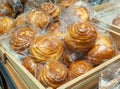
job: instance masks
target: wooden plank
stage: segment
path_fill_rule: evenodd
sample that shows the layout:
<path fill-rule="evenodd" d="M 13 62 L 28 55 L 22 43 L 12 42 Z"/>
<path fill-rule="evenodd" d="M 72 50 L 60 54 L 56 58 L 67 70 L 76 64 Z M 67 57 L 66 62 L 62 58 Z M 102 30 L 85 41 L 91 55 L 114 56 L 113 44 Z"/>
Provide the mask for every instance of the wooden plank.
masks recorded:
<path fill-rule="evenodd" d="M 0 45 L 0 61 L 1 59 L 3 63 L 7 62 L 5 60 L 5 51 Z"/>
<path fill-rule="evenodd" d="M 18 89 L 29 89 L 27 85 L 25 83 L 21 78 L 18 73 L 17 73 L 13 67 L 9 62 L 10 61 L 6 61 L 6 62 L 5 66 L 9 73 L 16 85 Z"/>
<path fill-rule="evenodd" d="M 6 56 L 6 57 L 9 61 L 16 71 L 27 85 L 28 85 L 30 89 L 45 89 L 45 88 L 33 75 L 29 73 L 29 71 L 24 68 L 20 63 L 18 60 L 17 60 L 11 55 L 6 51 L 5 50 Z"/>

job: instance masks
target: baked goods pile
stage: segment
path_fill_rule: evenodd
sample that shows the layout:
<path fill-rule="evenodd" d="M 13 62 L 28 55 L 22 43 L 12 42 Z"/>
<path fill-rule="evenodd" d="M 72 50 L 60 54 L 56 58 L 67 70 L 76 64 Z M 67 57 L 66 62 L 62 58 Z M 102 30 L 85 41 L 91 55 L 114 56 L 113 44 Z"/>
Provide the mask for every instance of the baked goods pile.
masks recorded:
<path fill-rule="evenodd" d="M 110 37 L 110 35 L 102 33 L 99 32 L 98 28 L 94 25 L 90 23 L 91 19 L 91 12 L 86 5 L 81 4 L 82 1 L 70 0 L 57 0 L 59 1 L 55 4 L 51 2 L 41 2 L 41 4 L 34 7 L 34 9 L 30 9 L 24 13 L 19 14 L 16 18 L 11 19 L 10 17 L 6 17 L 4 16 L 0 17 L 0 34 L 4 34 L 10 30 L 14 30 L 13 31 L 8 39 L 10 48 L 14 53 L 25 56 L 22 59 L 22 65 L 34 76 L 46 87 L 51 87 L 56 88 L 65 83 L 85 73 L 86 73 L 92 69 L 96 66 L 113 57 L 116 55 L 116 50 L 115 46 Z M 24 3 L 25 0 L 22 0 L 24 5 L 29 5 L 28 0 L 27 2 L 28 4 Z M 64 19 L 61 19 L 61 16 L 63 16 Z M 70 12 L 68 14 L 64 13 L 66 12 Z M 72 14 L 72 18 L 71 18 L 71 14 Z M 72 19 L 73 21 L 69 21 Z"/>

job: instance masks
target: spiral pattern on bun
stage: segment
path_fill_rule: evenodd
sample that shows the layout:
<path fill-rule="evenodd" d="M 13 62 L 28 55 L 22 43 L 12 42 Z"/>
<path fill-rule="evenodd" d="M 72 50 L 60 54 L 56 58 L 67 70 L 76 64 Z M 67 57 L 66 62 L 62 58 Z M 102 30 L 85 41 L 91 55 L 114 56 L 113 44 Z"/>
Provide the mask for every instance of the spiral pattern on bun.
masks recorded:
<path fill-rule="evenodd" d="M 52 20 L 57 20 L 61 12 L 58 6 L 55 5 L 49 2 L 45 2 L 47 3 L 43 3 L 41 6 L 41 9 L 44 11 L 54 19 Z"/>
<path fill-rule="evenodd" d="M 63 53 L 64 48 L 62 42 L 55 36 L 51 36 L 53 35 L 45 34 L 47 35 L 42 35 L 34 39 L 35 40 L 31 43 L 30 47 L 30 51 L 31 55 L 32 55 L 36 58 L 42 62 L 48 62 L 54 60 L 58 60 L 62 57 L 61 56 Z"/>
<path fill-rule="evenodd" d="M 28 48 L 31 42 L 34 38 L 36 34 L 36 31 L 29 27 L 20 27 L 22 28 L 18 28 L 12 35 L 10 39 L 10 45 L 13 50 L 19 53 L 19 52 L 23 51 L 27 48 Z"/>
<path fill-rule="evenodd" d="M 13 19 L 12 19 L 8 17 L 0 17 L 0 35 L 1 35 L 10 31 L 14 25 L 13 23 Z"/>
<path fill-rule="evenodd" d="M 79 22 L 75 23 L 69 26 L 68 29 L 68 30 L 65 36 L 64 40 L 67 47 L 71 50 L 79 52 L 84 52 L 89 50 L 94 44 L 96 39 L 97 33 L 95 29 L 91 24 L 83 22 Z"/>

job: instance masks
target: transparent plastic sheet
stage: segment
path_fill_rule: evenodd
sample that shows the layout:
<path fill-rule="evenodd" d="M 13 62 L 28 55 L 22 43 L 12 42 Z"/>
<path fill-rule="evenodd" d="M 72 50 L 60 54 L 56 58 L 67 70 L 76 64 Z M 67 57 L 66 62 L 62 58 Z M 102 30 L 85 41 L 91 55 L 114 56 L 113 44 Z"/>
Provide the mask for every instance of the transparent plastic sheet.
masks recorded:
<path fill-rule="evenodd" d="M 120 0 L 115 0 L 117 1 L 111 0 L 110 1 L 108 4 L 108 5 L 105 6 L 105 8 L 97 13 L 96 12 L 95 18 L 97 18 L 97 19 L 102 21 L 106 23 L 111 25 L 112 23 L 113 25 L 113 20 L 118 17 L 119 17 L 120 13 L 119 10 L 120 12 L 120 3 L 119 5 L 120 1 Z"/>
<path fill-rule="evenodd" d="M 3 40 L 4 42 L 4 39 L 10 38 L 9 37 L 14 30 L 15 29 L 13 29 L 15 25 L 14 24 L 14 19 L 6 16 L 1 16 L 0 19 L 0 29 L 1 27 L 0 32 L 0 44 Z"/>
<path fill-rule="evenodd" d="M 46 1 L 43 0 L 27 0 L 27 1 L 24 6 L 24 12 L 26 12 L 32 9 L 39 8 L 41 4 L 42 3 Z"/>
<path fill-rule="evenodd" d="M 108 66 L 108 67 L 101 71 L 101 75 L 99 79 L 99 89 L 120 89 L 120 61 L 116 61 L 118 62 L 115 62 Z"/>

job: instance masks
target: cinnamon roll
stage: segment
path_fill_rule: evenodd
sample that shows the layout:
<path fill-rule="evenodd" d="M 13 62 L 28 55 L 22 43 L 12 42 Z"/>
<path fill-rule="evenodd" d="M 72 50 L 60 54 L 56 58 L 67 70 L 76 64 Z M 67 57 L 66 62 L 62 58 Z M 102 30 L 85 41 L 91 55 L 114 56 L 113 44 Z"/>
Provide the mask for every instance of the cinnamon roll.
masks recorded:
<path fill-rule="evenodd" d="M 12 18 L 6 17 L 0 17 L 0 35 L 1 35 L 8 32 L 12 29 L 13 26 L 14 28 L 13 19 Z"/>
<path fill-rule="evenodd" d="M 18 16 L 15 20 L 15 25 L 16 27 L 19 26 L 26 24 L 27 24 L 27 23 L 24 16 L 26 15 L 22 14 Z"/>
<path fill-rule="evenodd" d="M 88 21 L 90 20 L 89 13 L 87 9 L 83 7 L 75 7 L 74 9 L 74 13 L 81 19 L 79 20 Z"/>
<path fill-rule="evenodd" d="M 49 87 L 56 88 L 62 84 L 72 79 L 72 75 L 71 74 L 68 70 L 62 63 L 55 61 L 51 62 L 49 62 L 48 65 L 45 65 L 38 74 L 37 80 L 38 79 L 45 87 Z"/>
<path fill-rule="evenodd" d="M 87 72 L 93 68 L 90 64 L 85 61 L 81 60 L 77 60 L 77 61 L 72 62 L 69 68 L 70 70 L 74 75 L 75 76 L 77 77 Z"/>
<path fill-rule="evenodd" d="M 89 61 L 90 62 L 94 65 L 98 65 L 102 63 L 107 60 L 108 60 L 114 56 L 115 56 L 115 48 L 112 43 L 112 42 L 109 37 L 103 34 L 98 34 L 95 44 L 90 50 L 87 54 L 86 57 Z"/>
<path fill-rule="evenodd" d="M 61 12 L 59 7 L 49 2 L 45 2 L 47 3 L 43 3 L 41 6 L 41 9 L 44 11 L 54 19 L 52 20 L 57 20 Z"/>
<path fill-rule="evenodd" d="M 36 31 L 29 27 L 20 27 L 22 28 L 18 28 L 12 35 L 10 39 L 10 45 L 12 49 L 18 53 L 19 53 L 23 51 L 27 48 L 28 48 L 31 42 L 34 38 L 36 34 Z"/>
<path fill-rule="evenodd" d="M 71 50 L 78 52 L 84 52 L 89 50 L 94 44 L 96 39 L 97 33 L 95 29 L 91 24 L 83 22 L 79 22 L 75 23 L 69 26 L 68 29 L 68 30 L 65 36 L 64 40 L 67 47 Z"/>
<path fill-rule="evenodd" d="M 46 35 L 42 35 L 34 39 L 35 40 L 31 43 L 30 47 L 30 51 L 31 55 L 32 55 L 36 58 L 42 62 L 48 62 L 54 60 L 58 60 L 62 57 L 61 56 L 63 53 L 64 48 L 62 43 L 56 36 L 48 35 L 50 34 Z"/>
<path fill-rule="evenodd" d="M 28 21 L 28 23 L 29 23 L 34 26 L 38 28 L 46 28 L 49 24 L 49 16 L 40 10 L 31 10 L 27 13 L 26 17 Z"/>
<path fill-rule="evenodd" d="M 74 0 L 58 0 L 58 5 L 63 8 L 66 8 L 70 6 L 74 3 Z"/>
<path fill-rule="evenodd" d="M 35 75 L 36 70 L 38 66 L 41 67 L 43 66 L 35 61 L 36 59 L 35 58 L 31 56 L 28 56 L 24 58 L 22 62 L 22 65 L 33 75 Z"/>

